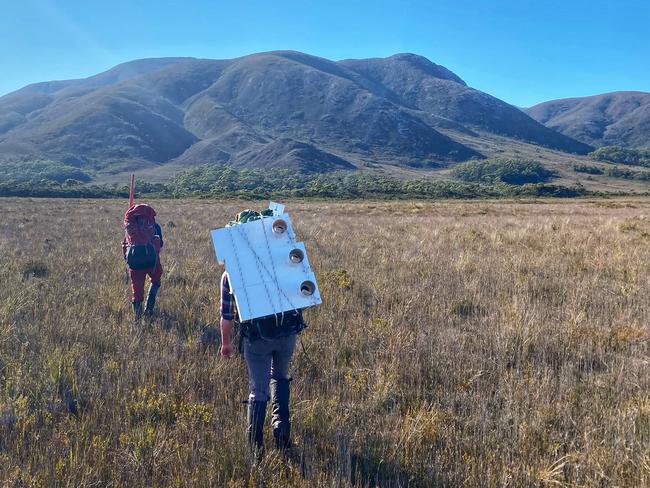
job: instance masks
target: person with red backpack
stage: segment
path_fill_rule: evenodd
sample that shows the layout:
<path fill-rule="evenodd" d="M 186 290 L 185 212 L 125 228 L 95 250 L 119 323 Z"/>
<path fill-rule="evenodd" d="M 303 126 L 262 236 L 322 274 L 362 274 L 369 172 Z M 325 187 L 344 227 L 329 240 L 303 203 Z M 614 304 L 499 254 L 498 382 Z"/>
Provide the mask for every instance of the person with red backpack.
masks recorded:
<path fill-rule="evenodd" d="M 128 271 L 131 283 L 133 312 L 136 321 L 140 319 L 143 311 L 142 306 L 144 298 L 144 287 L 147 274 L 151 281 L 144 310 L 146 316 L 152 316 L 155 304 L 156 296 L 159 289 L 163 270 L 159 257 L 163 244 L 161 227 L 155 221 L 156 212 L 152 207 L 146 204 L 139 204 L 130 207 L 124 215 L 124 223 L 125 237 L 122 244 L 123 255 L 128 267 Z"/>

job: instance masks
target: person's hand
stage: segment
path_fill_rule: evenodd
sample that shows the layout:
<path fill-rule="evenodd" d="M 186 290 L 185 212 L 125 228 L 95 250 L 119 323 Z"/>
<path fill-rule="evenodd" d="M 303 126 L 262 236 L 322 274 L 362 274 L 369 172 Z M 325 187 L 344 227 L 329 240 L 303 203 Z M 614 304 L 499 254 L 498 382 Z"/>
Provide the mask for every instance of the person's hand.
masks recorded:
<path fill-rule="evenodd" d="M 226 358 L 230 358 L 233 352 L 232 339 L 232 332 L 233 320 L 227 320 L 222 317 L 220 322 L 221 328 L 221 355 Z"/>
<path fill-rule="evenodd" d="M 231 344 L 229 343 L 225 343 L 221 345 L 221 356 L 226 357 L 224 358 L 229 358 L 231 357 L 233 352 L 233 348 Z"/>

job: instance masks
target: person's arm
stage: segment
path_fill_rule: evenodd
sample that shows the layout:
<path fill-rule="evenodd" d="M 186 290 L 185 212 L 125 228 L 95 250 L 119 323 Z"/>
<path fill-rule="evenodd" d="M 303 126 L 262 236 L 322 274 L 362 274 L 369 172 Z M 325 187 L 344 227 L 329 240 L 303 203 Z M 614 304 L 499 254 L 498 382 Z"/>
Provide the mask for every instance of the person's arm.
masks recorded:
<path fill-rule="evenodd" d="M 233 350 L 232 341 L 232 334 L 233 320 L 229 320 L 222 317 L 220 322 L 222 343 L 221 346 L 221 354 L 223 357 L 230 358 L 232 355 Z"/>
<path fill-rule="evenodd" d="M 158 237 L 159 235 L 160 245 L 160 249 L 162 249 L 164 245 L 162 232 L 161 227 L 158 223 L 156 223 L 154 224 L 155 228 L 155 232 Z"/>
<path fill-rule="evenodd" d="M 221 305 L 220 309 L 221 315 L 220 327 L 221 331 L 221 355 L 229 359 L 232 355 L 233 350 L 232 343 L 232 331 L 235 314 L 235 302 L 234 297 L 231 292 L 227 273 L 222 274 L 221 287 Z"/>

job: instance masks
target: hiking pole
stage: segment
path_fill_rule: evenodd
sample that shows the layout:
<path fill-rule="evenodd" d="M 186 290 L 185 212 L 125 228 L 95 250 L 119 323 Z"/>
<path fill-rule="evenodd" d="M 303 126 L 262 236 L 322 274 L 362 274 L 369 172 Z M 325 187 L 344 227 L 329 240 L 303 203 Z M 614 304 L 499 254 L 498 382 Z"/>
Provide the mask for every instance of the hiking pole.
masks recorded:
<path fill-rule="evenodd" d="M 132 174 L 131 177 L 130 184 L 129 203 L 129 209 L 133 207 L 134 205 L 134 182 L 135 184 L 134 174 Z"/>

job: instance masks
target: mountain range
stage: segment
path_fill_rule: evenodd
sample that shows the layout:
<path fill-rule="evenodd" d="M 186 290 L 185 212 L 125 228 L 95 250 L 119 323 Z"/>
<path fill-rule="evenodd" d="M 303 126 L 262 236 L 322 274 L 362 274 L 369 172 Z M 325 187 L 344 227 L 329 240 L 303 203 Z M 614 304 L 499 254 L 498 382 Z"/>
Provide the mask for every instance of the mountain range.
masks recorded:
<path fill-rule="evenodd" d="M 86 79 L 36 83 L 0 98 L 0 163 L 40 159 L 64 163 L 102 174 L 117 174 L 133 170 L 152 172 L 165 168 L 170 171 L 205 163 L 220 163 L 242 168 L 290 167 L 307 173 L 366 167 L 442 167 L 462 161 L 493 156 L 494 146 L 485 142 L 495 138 L 567 153 L 586 154 L 599 142 L 552 122 L 561 110 L 532 108 L 527 112 L 471 87 L 449 70 L 415 54 L 399 54 L 385 58 L 333 61 L 293 51 L 280 51 L 256 54 L 229 60 L 182 58 L 143 59 L 123 64 Z"/>
<path fill-rule="evenodd" d="M 555 100 L 542 103 L 526 109 L 526 113 L 539 122 L 572 138 L 594 146 L 605 146 L 612 145 L 634 147 L 650 147 L 650 93 L 628 91 L 609 93 L 586 97 Z"/>

